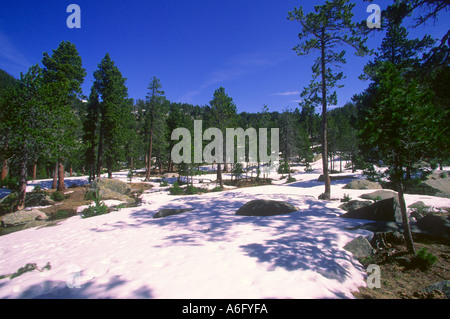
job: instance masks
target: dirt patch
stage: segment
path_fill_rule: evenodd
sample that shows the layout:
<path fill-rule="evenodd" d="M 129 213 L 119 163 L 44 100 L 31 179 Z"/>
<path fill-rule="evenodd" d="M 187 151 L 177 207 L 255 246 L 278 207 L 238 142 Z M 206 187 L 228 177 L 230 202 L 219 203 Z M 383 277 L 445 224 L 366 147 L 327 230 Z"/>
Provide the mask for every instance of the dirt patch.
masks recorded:
<path fill-rule="evenodd" d="M 359 299 L 447 299 L 446 295 L 440 291 L 424 292 L 424 289 L 437 282 L 444 280 L 450 280 L 450 247 L 447 243 L 428 238 L 422 237 L 414 237 L 416 252 L 423 248 L 438 258 L 437 262 L 428 269 L 424 270 L 414 266 L 407 261 L 413 260 L 414 256 L 407 253 L 406 247 L 399 245 L 393 246 L 382 251 L 379 251 L 372 257 L 360 260 L 364 267 L 373 264 L 380 266 L 381 288 L 371 288 L 363 287 L 352 294 Z"/>

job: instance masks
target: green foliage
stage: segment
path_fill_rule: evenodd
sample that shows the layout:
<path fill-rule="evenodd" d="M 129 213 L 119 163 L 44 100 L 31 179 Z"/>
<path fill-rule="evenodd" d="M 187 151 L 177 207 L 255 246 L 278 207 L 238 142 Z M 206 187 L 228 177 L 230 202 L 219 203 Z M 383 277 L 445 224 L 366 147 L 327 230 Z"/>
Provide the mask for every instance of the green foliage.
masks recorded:
<path fill-rule="evenodd" d="M 169 186 L 169 185 L 168 181 L 163 179 L 160 183 L 160 187 L 164 187 Z"/>
<path fill-rule="evenodd" d="M 0 181 L 0 187 L 3 188 L 9 189 L 14 191 L 18 190 L 19 183 L 18 183 L 17 179 L 8 175 L 6 178 Z"/>
<path fill-rule="evenodd" d="M 217 186 L 218 187 L 213 187 L 215 188 L 211 189 L 211 192 L 217 192 L 222 191 L 225 189 L 223 187 Z"/>
<path fill-rule="evenodd" d="M 3 279 L 8 277 L 11 279 L 15 278 L 27 272 L 30 272 L 34 270 L 37 270 L 41 272 L 45 270 L 49 270 L 51 269 L 51 265 L 50 262 L 46 262 L 48 263 L 43 267 L 40 269 L 38 268 L 36 263 L 27 263 L 24 267 L 20 267 L 15 273 L 7 275 L 2 275 L 1 274 L 0 279 Z"/>
<path fill-rule="evenodd" d="M 431 253 L 425 248 L 424 247 L 419 250 L 418 250 L 416 255 L 412 261 L 412 265 L 417 267 L 422 270 L 426 270 L 431 268 L 437 261 L 437 257 Z"/>
<path fill-rule="evenodd" d="M 183 189 L 179 186 L 178 182 L 175 182 L 171 188 L 169 190 L 170 194 L 173 195 L 179 195 L 183 194 Z"/>
<path fill-rule="evenodd" d="M 278 173 L 279 174 L 283 174 L 281 175 L 288 174 L 290 169 L 289 164 L 289 163 L 285 160 L 281 162 L 279 166 L 277 171 Z"/>
<path fill-rule="evenodd" d="M 233 177 L 237 180 L 238 180 L 243 173 L 244 172 L 243 168 L 243 164 L 241 163 L 235 163 L 233 168 L 231 172 Z"/>
<path fill-rule="evenodd" d="M 94 201 L 95 205 L 91 205 L 82 212 L 82 218 L 87 218 L 105 214 L 109 213 L 109 209 L 107 205 L 102 201 L 101 200 L 101 196 L 99 196 L 98 191 L 94 199 Z"/>
<path fill-rule="evenodd" d="M 343 198 L 339 201 L 343 202 L 349 202 L 351 199 L 350 195 L 344 194 Z"/>
<path fill-rule="evenodd" d="M 52 219 L 63 219 L 67 218 L 71 216 L 71 213 L 65 210 L 58 210 L 57 212 L 52 215 Z"/>
<path fill-rule="evenodd" d="M 64 194 L 58 191 L 53 191 L 55 192 L 52 192 L 50 196 L 52 200 L 59 202 L 60 201 L 64 200 Z"/>

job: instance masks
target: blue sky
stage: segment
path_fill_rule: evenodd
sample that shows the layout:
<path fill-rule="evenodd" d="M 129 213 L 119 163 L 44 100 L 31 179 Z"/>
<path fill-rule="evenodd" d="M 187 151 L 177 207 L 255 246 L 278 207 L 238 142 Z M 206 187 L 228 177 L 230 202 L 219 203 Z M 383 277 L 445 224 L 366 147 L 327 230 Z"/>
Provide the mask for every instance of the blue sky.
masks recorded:
<path fill-rule="evenodd" d="M 35 63 L 41 64 L 42 54 L 56 48 L 61 41 L 70 41 L 75 44 L 82 58 L 87 74 L 83 87 L 83 94 L 88 95 L 98 63 L 108 51 L 126 79 L 130 98 L 145 98 L 148 84 L 153 76 L 159 77 L 169 101 L 206 105 L 212 98 L 215 89 L 222 86 L 233 99 L 239 111 L 258 112 L 266 103 L 271 111 L 281 111 L 287 107 L 294 109 L 298 104 L 300 91 L 311 81 L 311 66 L 316 56 L 299 57 L 292 49 L 298 42 L 299 23 L 287 20 L 288 12 L 295 7 L 303 6 L 305 12 L 310 12 L 314 5 L 324 1 L 274 0 L 97 0 L 35 0 L 2 0 L 0 15 L 0 68 L 17 77 Z M 357 79 L 369 58 L 356 58 L 349 47 L 347 53 L 347 64 L 341 68 L 348 77 L 343 82 L 344 88 L 338 90 L 338 106 L 345 104 L 356 93 L 360 93 L 368 84 Z M 419 36 L 427 32 L 439 38 L 449 27 L 450 16 L 448 11 L 440 17 L 437 24 L 410 30 L 410 36 Z M 67 16 L 66 7 L 72 3 L 78 4 L 81 9 L 81 29 L 69 29 L 66 24 Z M 365 12 L 369 3 L 357 0 L 354 12 L 355 21 L 365 20 L 370 14 Z M 382 33 L 369 39 L 369 47 L 376 49 L 381 41 Z M 393 1 L 373 1 L 383 9 Z"/>

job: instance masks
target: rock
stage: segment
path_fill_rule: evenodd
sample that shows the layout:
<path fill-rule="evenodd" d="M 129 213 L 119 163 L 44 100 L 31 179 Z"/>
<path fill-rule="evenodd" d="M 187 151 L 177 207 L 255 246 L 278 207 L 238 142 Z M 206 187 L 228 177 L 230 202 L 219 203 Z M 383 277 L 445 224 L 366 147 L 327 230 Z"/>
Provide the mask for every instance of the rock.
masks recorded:
<path fill-rule="evenodd" d="M 2 216 L 1 220 L 4 227 L 18 226 L 21 225 L 38 220 L 42 221 L 48 219 L 48 216 L 44 213 L 36 209 L 31 209 L 33 210 L 22 210 Z"/>
<path fill-rule="evenodd" d="M 357 178 L 353 175 L 329 175 L 330 179 L 330 181 L 340 180 L 347 179 L 352 179 Z M 318 179 L 318 181 L 323 182 L 324 180 L 324 179 L 323 175 L 320 175 Z"/>
<path fill-rule="evenodd" d="M 172 215 L 180 214 L 184 212 L 191 211 L 194 209 L 161 209 L 160 211 L 153 216 L 153 218 L 161 218 L 166 217 Z"/>
<path fill-rule="evenodd" d="M 89 191 L 95 194 L 98 192 L 99 196 L 103 199 L 114 199 L 122 201 L 128 203 L 133 203 L 136 201 L 130 197 L 132 194 L 132 188 L 126 183 L 122 181 L 116 179 L 100 178 L 96 178 L 93 182 Z"/>
<path fill-rule="evenodd" d="M 431 207 L 429 206 L 428 206 L 422 201 L 418 201 L 408 206 L 408 208 L 419 210 L 428 209 Z"/>
<path fill-rule="evenodd" d="M 382 187 L 379 183 L 370 181 L 368 180 L 361 180 L 357 179 L 359 180 L 354 180 L 350 182 L 343 187 L 345 189 L 358 189 L 362 190 L 367 189 L 382 189 Z"/>
<path fill-rule="evenodd" d="M 352 253 L 355 257 L 359 258 L 363 258 L 369 256 L 373 254 L 373 249 L 371 245 L 368 240 L 364 237 L 362 236 L 358 236 L 358 237 L 354 239 L 350 242 L 344 246 L 344 249 Z"/>
<path fill-rule="evenodd" d="M 416 226 L 425 233 L 432 236 L 450 238 L 450 221 L 442 217 L 433 215 L 428 213 L 427 215 L 420 219 L 416 222 Z"/>
<path fill-rule="evenodd" d="M 299 210 L 298 208 L 290 204 L 283 201 L 267 200 L 253 200 L 241 206 L 235 215 L 248 216 L 270 216 L 291 213 Z"/>
<path fill-rule="evenodd" d="M 371 205 L 354 210 L 341 215 L 341 217 L 355 219 L 361 219 L 377 221 L 389 221 L 401 223 L 402 221 L 401 213 L 400 208 L 396 201 L 392 198 L 386 198 L 388 199 L 381 200 Z"/>
<path fill-rule="evenodd" d="M 55 203 L 50 197 L 50 196 L 44 193 L 38 192 L 31 192 L 26 194 L 25 205 L 25 207 L 44 206 L 52 205 Z"/>
<path fill-rule="evenodd" d="M 374 203 L 372 202 L 374 201 L 368 201 L 354 200 L 350 200 L 350 201 L 343 204 L 338 207 L 340 208 L 347 211 L 351 211 L 368 206 Z"/>
<path fill-rule="evenodd" d="M 382 200 L 390 198 L 395 198 L 398 202 L 398 196 L 397 192 L 389 190 L 379 190 L 374 192 L 361 195 L 360 198 L 374 200 Z"/>
<path fill-rule="evenodd" d="M 446 296 L 448 298 L 450 298 L 450 281 L 448 280 L 444 280 L 437 282 L 423 289 L 424 292 L 430 293 L 436 290 L 443 292 Z"/>
<path fill-rule="evenodd" d="M 440 171 L 436 171 L 428 176 L 426 180 L 421 183 L 425 185 L 426 185 L 428 189 L 426 190 L 431 191 L 432 191 L 430 195 L 448 198 L 450 198 L 450 174 L 447 172 Z"/>

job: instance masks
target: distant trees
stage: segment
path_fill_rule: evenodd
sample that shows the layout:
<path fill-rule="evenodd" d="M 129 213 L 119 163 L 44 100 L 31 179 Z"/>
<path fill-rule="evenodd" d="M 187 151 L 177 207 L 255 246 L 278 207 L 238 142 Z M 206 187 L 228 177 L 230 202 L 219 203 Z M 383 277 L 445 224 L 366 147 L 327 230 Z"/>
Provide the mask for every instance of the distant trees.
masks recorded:
<path fill-rule="evenodd" d="M 323 5 L 319 5 L 315 6 L 315 12 L 304 14 L 302 7 L 294 9 L 289 15 L 288 19 L 300 21 L 301 29 L 298 35 L 301 43 L 294 48 L 298 55 L 306 55 L 313 51 L 319 51 L 319 56 L 312 67 L 313 79 L 310 85 L 302 92 L 301 96 L 306 99 L 306 103 L 318 104 L 322 104 L 322 150 L 323 174 L 325 182 L 325 191 L 323 194 L 323 199 L 330 199 L 331 186 L 328 171 L 328 145 L 327 122 L 327 105 L 337 104 L 337 97 L 336 92 L 331 92 L 332 87 L 341 87 L 337 84 L 344 76 L 342 72 L 336 72 L 331 67 L 345 63 L 345 50 L 339 51 L 336 49 L 343 45 L 348 45 L 356 50 L 357 56 L 363 56 L 369 52 L 365 45 L 366 39 L 359 35 L 357 27 L 351 20 L 353 15 L 352 10 L 355 4 L 349 4 L 349 0 L 338 0 L 330 2 L 328 1 Z M 317 77 L 321 80 L 316 81 Z"/>

